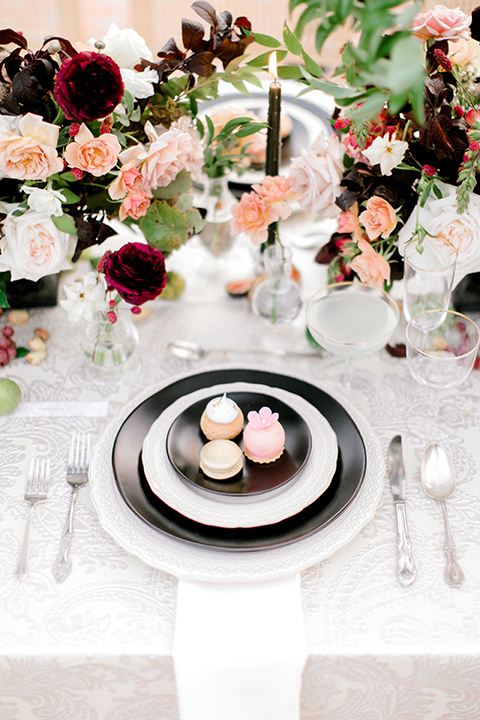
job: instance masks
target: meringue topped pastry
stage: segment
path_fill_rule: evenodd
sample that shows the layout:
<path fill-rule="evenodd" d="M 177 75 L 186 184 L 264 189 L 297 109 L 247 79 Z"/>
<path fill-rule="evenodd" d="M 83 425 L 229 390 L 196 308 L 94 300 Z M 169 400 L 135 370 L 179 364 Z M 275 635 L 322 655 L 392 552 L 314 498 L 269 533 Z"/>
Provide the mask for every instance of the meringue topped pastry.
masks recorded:
<path fill-rule="evenodd" d="M 205 435 L 209 440 L 220 439 L 232 439 L 239 435 L 243 428 L 244 418 L 243 413 L 235 402 L 225 394 L 223 396 L 217 397 L 209 401 L 202 415 L 200 422 L 201 429 Z"/>

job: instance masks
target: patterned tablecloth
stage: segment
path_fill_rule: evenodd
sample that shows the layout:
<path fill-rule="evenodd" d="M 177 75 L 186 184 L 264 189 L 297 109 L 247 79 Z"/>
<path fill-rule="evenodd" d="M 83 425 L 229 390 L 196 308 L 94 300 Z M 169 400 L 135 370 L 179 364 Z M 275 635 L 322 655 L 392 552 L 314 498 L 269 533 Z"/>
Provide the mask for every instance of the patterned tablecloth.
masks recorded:
<path fill-rule="evenodd" d="M 235 362 L 266 362 L 258 355 L 214 354 L 194 363 L 167 356 L 165 345 L 174 338 L 194 339 L 207 346 L 238 348 L 279 347 L 308 350 L 302 315 L 288 328 L 275 333 L 251 313 L 246 298 L 228 298 L 222 286 L 234 266 L 237 275 L 250 273 L 250 254 L 240 243 L 224 264 L 210 259 L 196 242 L 173 258 L 172 266 L 188 275 L 188 289 L 181 301 L 155 301 L 149 318 L 139 322 L 140 346 L 137 355 L 122 369 L 104 372 L 85 361 L 79 348 L 79 331 L 60 308 L 32 311 L 28 324 L 15 330 L 18 343 L 27 342 L 36 326 L 49 329 L 48 359 L 36 367 L 19 360 L 0 370 L 0 376 L 14 379 L 22 388 L 23 402 L 16 413 L 0 417 L 0 717 L 4 720 L 119 720 L 176 719 L 178 714 L 172 658 L 177 582 L 174 576 L 148 566 L 122 549 L 101 526 L 87 487 L 80 491 L 76 510 L 72 576 L 58 586 L 50 575 L 69 502 L 69 488 L 64 477 L 71 430 L 86 430 L 97 439 L 112 417 L 147 386 L 177 373 Z M 369 394 L 361 409 L 381 441 L 384 453 L 393 434 L 403 435 L 407 483 L 407 511 L 418 576 L 412 587 L 402 588 L 396 577 L 396 530 L 393 503 L 386 477 L 384 492 L 374 517 L 351 542 L 324 561 L 302 572 L 302 593 L 309 652 L 301 699 L 301 720 L 393 718 L 397 720 L 477 720 L 480 713 L 480 491 L 477 469 L 480 465 L 480 373 L 476 370 L 462 387 L 443 394 L 440 420 L 433 424 L 427 413 L 429 393 L 412 380 L 405 359 L 395 359 L 383 351 L 354 364 L 356 384 Z M 427 443 L 440 440 L 453 458 L 458 487 L 448 504 L 453 535 L 467 580 L 460 591 L 444 584 L 443 525 L 439 506 L 425 494 L 420 483 L 420 462 Z M 29 462 L 33 454 L 51 457 L 52 479 L 49 500 L 35 509 L 30 538 L 29 575 L 23 583 L 13 578 L 28 510 L 23 494 Z M 271 355 L 267 369 L 330 383 L 338 373 L 340 361 L 327 356 L 290 360 Z M 313 251 L 294 248 L 294 261 L 302 270 L 304 299 L 324 282 L 324 269 L 312 264 Z M 45 403 L 42 417 L 34 417 L 31 403 Z"/>

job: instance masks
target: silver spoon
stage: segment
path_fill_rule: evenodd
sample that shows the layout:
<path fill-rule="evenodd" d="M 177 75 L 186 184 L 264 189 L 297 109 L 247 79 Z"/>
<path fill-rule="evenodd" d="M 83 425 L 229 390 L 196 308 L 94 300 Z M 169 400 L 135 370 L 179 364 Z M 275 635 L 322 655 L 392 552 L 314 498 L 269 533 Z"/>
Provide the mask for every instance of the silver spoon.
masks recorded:
<path fill-rule="evenodd" d="M 440 502 L 442 510 L 445 532 L 445 544 L 444 549 L 447 560 L 444 574 L 447 584 L 453 587 L 460 587 L 466 578 L 456 559 L 456 549 L 451 535 L 446 506 L 445 498 L 451 496 L 455 488 L 455 478 L 453 466 L 450 457 L 442 446 L 436 443 L 432 443 L 426 449 L 422 460 L 421 473 L 422 483 L 426 493 Z"/>
<path fill-rule="evenodd" d="M 214 348 L 206 349 L 194 342 L 183 340 L 179 340 L 168 343 L 167 348 L 172 354 L 180 358 L 188 360 L 197 360 L 205 357 L 210 354 L 227 352 L 272 355 L 284 357 L 319 357 L 321 353 L 287 351 L 280 349 L 274 349 L 270 350 L 264 349 L 221 348 L 215 349 Z"/>

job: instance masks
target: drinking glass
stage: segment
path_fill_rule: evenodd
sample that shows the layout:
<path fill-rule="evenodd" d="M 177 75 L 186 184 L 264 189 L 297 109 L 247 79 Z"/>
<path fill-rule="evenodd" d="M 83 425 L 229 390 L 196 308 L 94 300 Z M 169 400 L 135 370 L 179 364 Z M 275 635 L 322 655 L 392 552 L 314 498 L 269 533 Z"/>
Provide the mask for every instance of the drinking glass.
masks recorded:
<path fill-rule="evenodd" d="M 474 365 L 480 343 L 480 333 L 476 324 L 463 314 L 453 311 L 439 310 L 427 310 L 412 318 L 406 329 L 408 367 L 415 380 L 431 390 L 428 414 L 433 420 L 438 418 L 440 390 L 458 386 L 466 380 Z"/>
<path fill-rule="evenodd" d="M 380 349 L 388 342 L 398 323 L 400 314 L 396 302 L 384 291 L 359 282 L 344 282 L 329 285 L 314 294 L 307 304 L 306 313 L 307 325 L 313 337 L 322 348 L 344 358 L 346 362 L 342 383 L 344 391 L 351 386 L 351 358 L 368 355 Z"/>
<path fill-rule="evenodd" d="M 426 237 L 420 246 L 416 239 L 410 241 L 405 245 L 404 254 L 404 287 L 403 310 L 405 318 L 409 323 L 416 316 L 418 322 L 426 322 L 441 321 L 441 315 L 425 315 L 426 310 L 447 310 L 449 306 L 457 259 L 457 250 L 449 242 L 444 242 L 445 252 L 443 256 L 435 252 L 432 240 Z M 422 252 L 418 252 L 420 247 Z"/>

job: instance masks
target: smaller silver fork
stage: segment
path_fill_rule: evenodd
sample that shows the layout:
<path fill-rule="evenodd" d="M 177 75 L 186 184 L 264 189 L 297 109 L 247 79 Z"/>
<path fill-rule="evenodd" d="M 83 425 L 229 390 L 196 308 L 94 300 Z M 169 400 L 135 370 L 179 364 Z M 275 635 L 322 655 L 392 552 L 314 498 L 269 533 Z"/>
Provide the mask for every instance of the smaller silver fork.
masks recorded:
<path fill-rule="evenodd" d="M 73 525 L 75 502 L 79 488 L 88 482 L 88 471 L 90 459 L 90 436 L 83 433 L 73 433 L 67 467 L 67 481 L 72 487 L 69 510 L 60 541 L 60 546 L 58 555 L 52 567 L 53 578 L 59 583 L 63 582 L 72 570 L 71 549 L 73 534 Z"/>
<path fill-rule="evenodd" d="M 27 574 L 28 545 L 31 520 L 33 511 L 34 504 L 47 500 L 50 480 L 50 459 L 41 458 L 32 459 L 29 471 L 27 483 L 24 496 L 26 501 L 30 504 L 22 548 L 15 573 L 17 580 L 23 580 Z"/>

